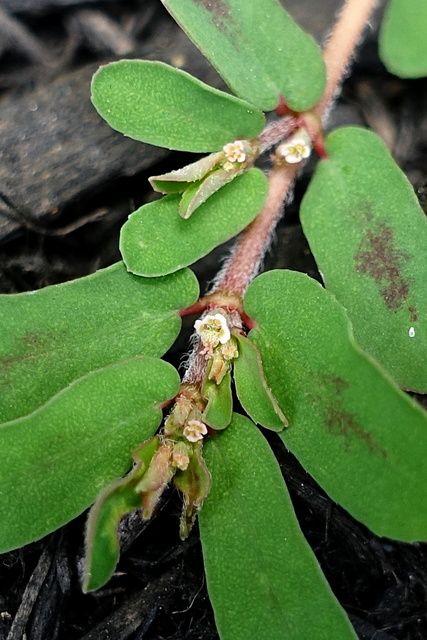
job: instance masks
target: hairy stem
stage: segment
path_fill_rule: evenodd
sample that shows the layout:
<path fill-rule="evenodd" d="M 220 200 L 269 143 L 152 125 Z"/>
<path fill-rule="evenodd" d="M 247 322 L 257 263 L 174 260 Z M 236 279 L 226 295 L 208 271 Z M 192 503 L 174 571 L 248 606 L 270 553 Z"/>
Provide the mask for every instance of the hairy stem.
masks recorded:
<path fill-rule="evenodd" d="M 259 153 L 262 154 L 275 144 L 289 136 L 293 132 L 297 125 L 295 117 L 291 115 L 286 115 L 278 120 L 274 121 L 266 126 L 259 136 Z"/>
<path fill-rule="evenodd" d="M 299 169 L 299 165 L 283 165 L 274 167 L 271 171 L 269 178 L 269 192 L 263 208 L 257 217 L 242 234 L 234 249 L 232 254 L 219 274 L 213 286 L 212 291 L 219 291 L 243 297 L 249 284 L 258 272 L 270 244 L 275 227 L 282 214 L 283 204 L 292 187 Z"/>
<path fill-rule="evenodd" d="M 320 116 L 325 119 L 347 73 L 356 48 L 362 36 L 363 32 L 376 5 L 379 0 L 346 0 L 324 49 L 323 55 L 326 67 L 327 79 L 327 85 L 323 95 L 316 109 Z"/>

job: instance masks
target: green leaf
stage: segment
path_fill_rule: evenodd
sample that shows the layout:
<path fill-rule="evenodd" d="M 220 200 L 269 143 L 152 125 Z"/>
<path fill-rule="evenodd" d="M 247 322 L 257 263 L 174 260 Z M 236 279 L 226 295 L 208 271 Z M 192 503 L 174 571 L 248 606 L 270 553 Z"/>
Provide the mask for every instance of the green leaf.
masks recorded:
<path fill-rule="evenodd" d="M 207 465 L 212 475 L 212 487 L 199 516 L 200 530 L 208 590 L 221 640 L 312 640 L 314 634 L 317 640 L 348 640 L 357 638 L 350 624 L 331 591 L 312 552 L 300 531 L 292 505 L 276 459 L 262 435 L 248 419 L 235 414 L 230 427 L 205 443 L 204 454 Z"/>
<path fill-rule="evenodd" d="M 92 102 L 99 113 L 112 128 L 130 137 L 143 142 L 171 149 L 196 152 L 218 151 L 227 143 L 236 139 L 256 137 L 262 130 L 265 122 L 263 114 L 245 101 L 210 87 L 185 72 L 158 61 L 122 60 L 100 68 L 92 80 Z"/>
<path fill-rule="evenodd" d="M 427 75 L 427 40 L 426 36 L 427 14 L 427 3 L 423 0 L 390 0 L 387 5 L 379 36 L 379 50 L 381 58 L 389 71 L 403 78 L 415 78 Z"/>
<path fill-rule="evenodd" d="M 138 278 L 128 273 L 121 262 L 90 276 L 66 283 L 27 293 L 0 296 L 0 422 L 7 421 L 32 412 L 72 381 L 95 369 L 138 355 L 162 356 L 178 335 L 182 323 L 176 310 L 190 306 L 198 297 L 198 286 L 194 274 L 188 270 L 155 280 Z"/>
<path fill-rule="evenodd" d="M 388 376 L 355 343 L 345 311 L 329 293 L 313 280 L 302 274 L 288 271 L 272 271 L 258 277 L 249 288 L 245 300 L 245 310 L 259 325 L 248 334 L 260 350 L 267 380 L 277 400 L 289 419 L 289 427 L 280 434 L 287 447 L 297 456 L 301 463 L 331 497 L 378 535 L 410 541 L 427 539 L 427 465 L 427 414 L 396 386 Z"/>
<path fill-rule="evenodd" d="M 265 111 L 274 110 L 282 95 L 291 109 L 302 111 L 309 109 L 320 99 L 325 85 L 325 73 L 323 60 L 319 49 L 312 38 L 302 30 L 282 8 L 277 0 L 250 1 L 246 0 L 221 0 L 213 3 L 203 0 L 162 0 L 164 5 L 191 39 L 208 59 L 235 93 Z"/>
<path fill-rule="evenodd" d="M 327 138 L 327 148 L 330 158 L 321 161 L 302 204 L 301 213 L 302 224 L 326 286 L 334 294 L 347 310 L 354 328 L 356 340 L 387 369 L 402 387 L 427 393 L 427 287 L 427 220 L 408 181 L 392 159 L 383 143 L 372 132 L 350 127 L 337 130 Z"/>
<path fill-rule="evenodd" d="M 135 485 L 147 470 L 151 460 L 159 445 L 159 438 L 156 436 L 139 446 L 132 454 L 135 465 L 126 477 L 116 480 L 101 493 L 90 512 L 86 533 L 86 551 L 84 575 L 82 588 L 84 593 L 98 589 L 110 579 L 118 562 L 120 551 L 117 528 L 124 515 L 142 506 L 141 494 L 135 491 Z"/>
<path fill-rule="evenodd" d="M 226 428 L 230 423 L 232 416 L 232 404 L 233 406 L 231 387 L 231 376 L 228 371 L 219 384 L 212 380 L 206 380 L 203 385 L 202 390 L 203 397 L 208 401 L 201 420 L 214 429 L 219 430 Z"/>
<path fill-rule="evenodd" d="M 190 219 L 186 220 L 180 217 L 178 213 L 180 195 L 170 195 L 142 207 L 132 214 L 121 230 L 120 248 L 124 261 L 129 271 L 149 277 L 168 274 L 192 263 L 209 253 L 212 249 L 230 239 L 246 227 L 256 216 L 262 207 L 267 193 L 267 179 L 259 169 L 250 169 L 214 194 L 194 212 Z"/>
<path fill-rule="evenodd" d="M 234 377 L 237 397 L 243 408 L 251 418 L 255 422 L 266 428 L 276 431 L 280 431 L 289 424 L 281 410 L 268 385 L 264 375 L 261 358 L 258 350 L 252 342 L 236 332 L 235 336 L 239 344 L 239 356 L 234 361 Z"/>
<path fill-rule="evenodd" d="M 130 360 L 95 371 L 75 381 L 32 414 L 4 424 L 0 428 L 1 439 L 0 458 L 0 510 L 2 514 L 2 525 L 0 529 L 0 551 L 4 552 L 37 539 L 56 529 L 77 516 L 93 502 L 99 492 L 111 481 L 124 473 L 131 465 L 130 453 L 137 444 L 153 435 L 162 418 L 161 404 L 174 397 L 179 387 L 179 375 L 169 363 L 151 357 L 137 357 Z"/>

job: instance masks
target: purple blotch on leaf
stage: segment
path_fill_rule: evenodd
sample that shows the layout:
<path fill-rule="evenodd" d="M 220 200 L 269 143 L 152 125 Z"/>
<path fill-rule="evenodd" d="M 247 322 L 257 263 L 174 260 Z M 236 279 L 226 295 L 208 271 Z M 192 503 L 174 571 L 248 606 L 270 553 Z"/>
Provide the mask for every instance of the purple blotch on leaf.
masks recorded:
<path fill-rule="evenodd" d="M 368 218 L 368 225 L 365 231 L 365 235 L 355 255 L 354 261 L 356 272 L 370 276 L 378 286 L 380 294 L 387 308 L 393 312 L 401 308 L 409 294 L 410 283 L 404 278 L 402 271 L 405 264 L 411 257 L 408 253 L 395 247 L 394 239 L 394 230 L 382 221 L 371 222 Z M 415 313 L 413 306 L 409 312 Z"/>
<path fill-rule="evenodd" d="M 317 396 L 323 405 L 327 405 L 323 410 L 323 418 L 330 434 L 344 437 L 344 446 L 346 451 L 350 450 L 352 441 L 356 438 L 364 442 L 372 454 L 377 454 L 384 458 L 387 458 L 387 452 L 375 442 L 373 436 L 364 429 L 359 423 L 355 415 L 351 413 L 345 408 L 343 394 L 350 386 L 348 382 L 341 377 L 329 374 L 318 374 L 317 377 L 320 383 L 321 395 Z"/>
<path fill-rule="evenodd" d="M 333 406 L 329 406 L 324 413 L 324 420 L 330 433 L 336 435 L 343 436 L 345 441 L 344 447 L 348 451 L 351 447 L 351 443 L 354 437 L 363 441 L 367 446 L 370 452 L 374 454 L 378 454 L 385 459 L 388 453 L 378 445 L 370 434 L 359 425 L 354 415 L 348 412 L 341 407 Z"/>
<path fill-rule="evenodd" d="M 222 33 L 227 33 L 229 37 L 237 32 L 237 26 L 231 13 L 229 3 L 225 0 L 193 0 L 194 3 L 203 6 L 211 15 L 211 19 L 215 27 Z"/>
<path fill-rule="evenodd" d="M 413 322 L 417 322 L 418 320 L 418 313 L 416 308 L 415 305 L 410 305 L 409 307 L 408 305 L 408 310 L 410 313 L 410 320 Z"/>
<path fill-rule="evenodd" d="M 230 11 L 229 4 L 224 0 L 195 0 L 196 2 L 202 5 L 216 17 L 219 18 L 230 17 Z"/>

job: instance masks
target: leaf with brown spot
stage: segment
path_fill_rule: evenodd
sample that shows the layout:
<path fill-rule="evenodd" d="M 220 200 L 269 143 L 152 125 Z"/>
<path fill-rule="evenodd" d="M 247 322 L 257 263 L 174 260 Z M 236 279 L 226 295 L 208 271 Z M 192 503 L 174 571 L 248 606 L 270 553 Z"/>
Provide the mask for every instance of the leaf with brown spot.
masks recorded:
<path fill-rule="evenodd" d="M 402 387 L 423 393 L 427 391 L 427 220 L 407 179 L 394 162 L 384 144 L 372 133 L 362 129 L 350 127 L 336 130 L 326 140 L 329 158 L 320 162 L 301 206 L 302 224 L 326 286 L 338 299 L 348 311 L 357 341 L 386 368 Z"/>
<path fill-rule="evenodd" d="M 365 229 L 365 233 L 354 259 L 356 272 L 369 275 L 377 284 L 385 305 L 390 311 L 398 310 L 405 302 L 409 294 L 409 283 L 403 276 L 404 264 L 413 257 L 408 253 L 397 249 L 395 245 L 395 236 L 393 228 L 381 221 L 374 221 L 371 228 Z"/>
<path fill-rule="evenodd" d="M 264 111 L 270 111 L 276 108 L 282 95 L 289 107 L 296 111 L 303 111 L 312 107 L 321 97 L 325 84 L 325 70 L 320 50 L 310 35 L 304 32 L 283 9 L 277 0 L 162 0 L 163 4 L 190 38 L 208 59 L 232 90 L 240 97 Z"/>
<path fill-rule="evenodd" d="M 267 383 L 289 421 L 289 426 L 279 436 L 307 470 L 332 498 L 379 535 L 410 541 L 427 539 L 427 512 L 425 508 L 427 497 L 427 414 L 396 386 L 383 370 L 356 345 L 346 313 L 333 296 L 308 276 L 293 271 L 270 271 L 256 278 L 250 287 L 244 301 L 245 311 L 258 325 L 249 335 L 260 351 Z"/>

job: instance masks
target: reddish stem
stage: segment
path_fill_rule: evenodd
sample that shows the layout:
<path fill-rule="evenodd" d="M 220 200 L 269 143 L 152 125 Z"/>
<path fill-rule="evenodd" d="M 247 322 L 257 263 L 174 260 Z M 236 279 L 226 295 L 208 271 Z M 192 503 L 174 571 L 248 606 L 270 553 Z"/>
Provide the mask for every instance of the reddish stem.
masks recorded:
<path fill-rule="evenodd" d="M 258 138 L 259 146 L 259 153 L 262 154 L 274 145 L 289 137 L 298 126 L 298 121 L 295 115 L 288 115 L 286 116 L 274 121 L 267 125 Z"/>
<path fill-rule="evenodd" d="M 190 315 L 200 314 L 207 309 L 208 305 L 205 298 L 201 298 L 194 304 L 184 309 L 179 310 L 179 316 L 184 317 Z"/>
<path fill-rule="evenodd" d="M 324 49 L 323 55 L 327 73 L 327 85 L 321 99 L 316 108 L 318 114 L 324 119 L 328 116 L 329 112 L 343 80 L 348 72 L 350 64 L 356 48 L 368 23 L 369 18 L 379 0 L 346 0 Z"/>
<path fill-rule="evenodd" d="M 249 284 L 258 272 L 265 255 L 270 245 L 273 232 L 278 221 L 282 214 L 283 203 L 293 185 L 300 165 L 282 165 L 273 167 L 269 177 L 269 190 L 267 199 L 262 210 L 255 220 L 243 231 L 237 243 L 229 260 L 225 264 L 213 286 L 212 292 L 218 291 L 243 297 Z"/>

